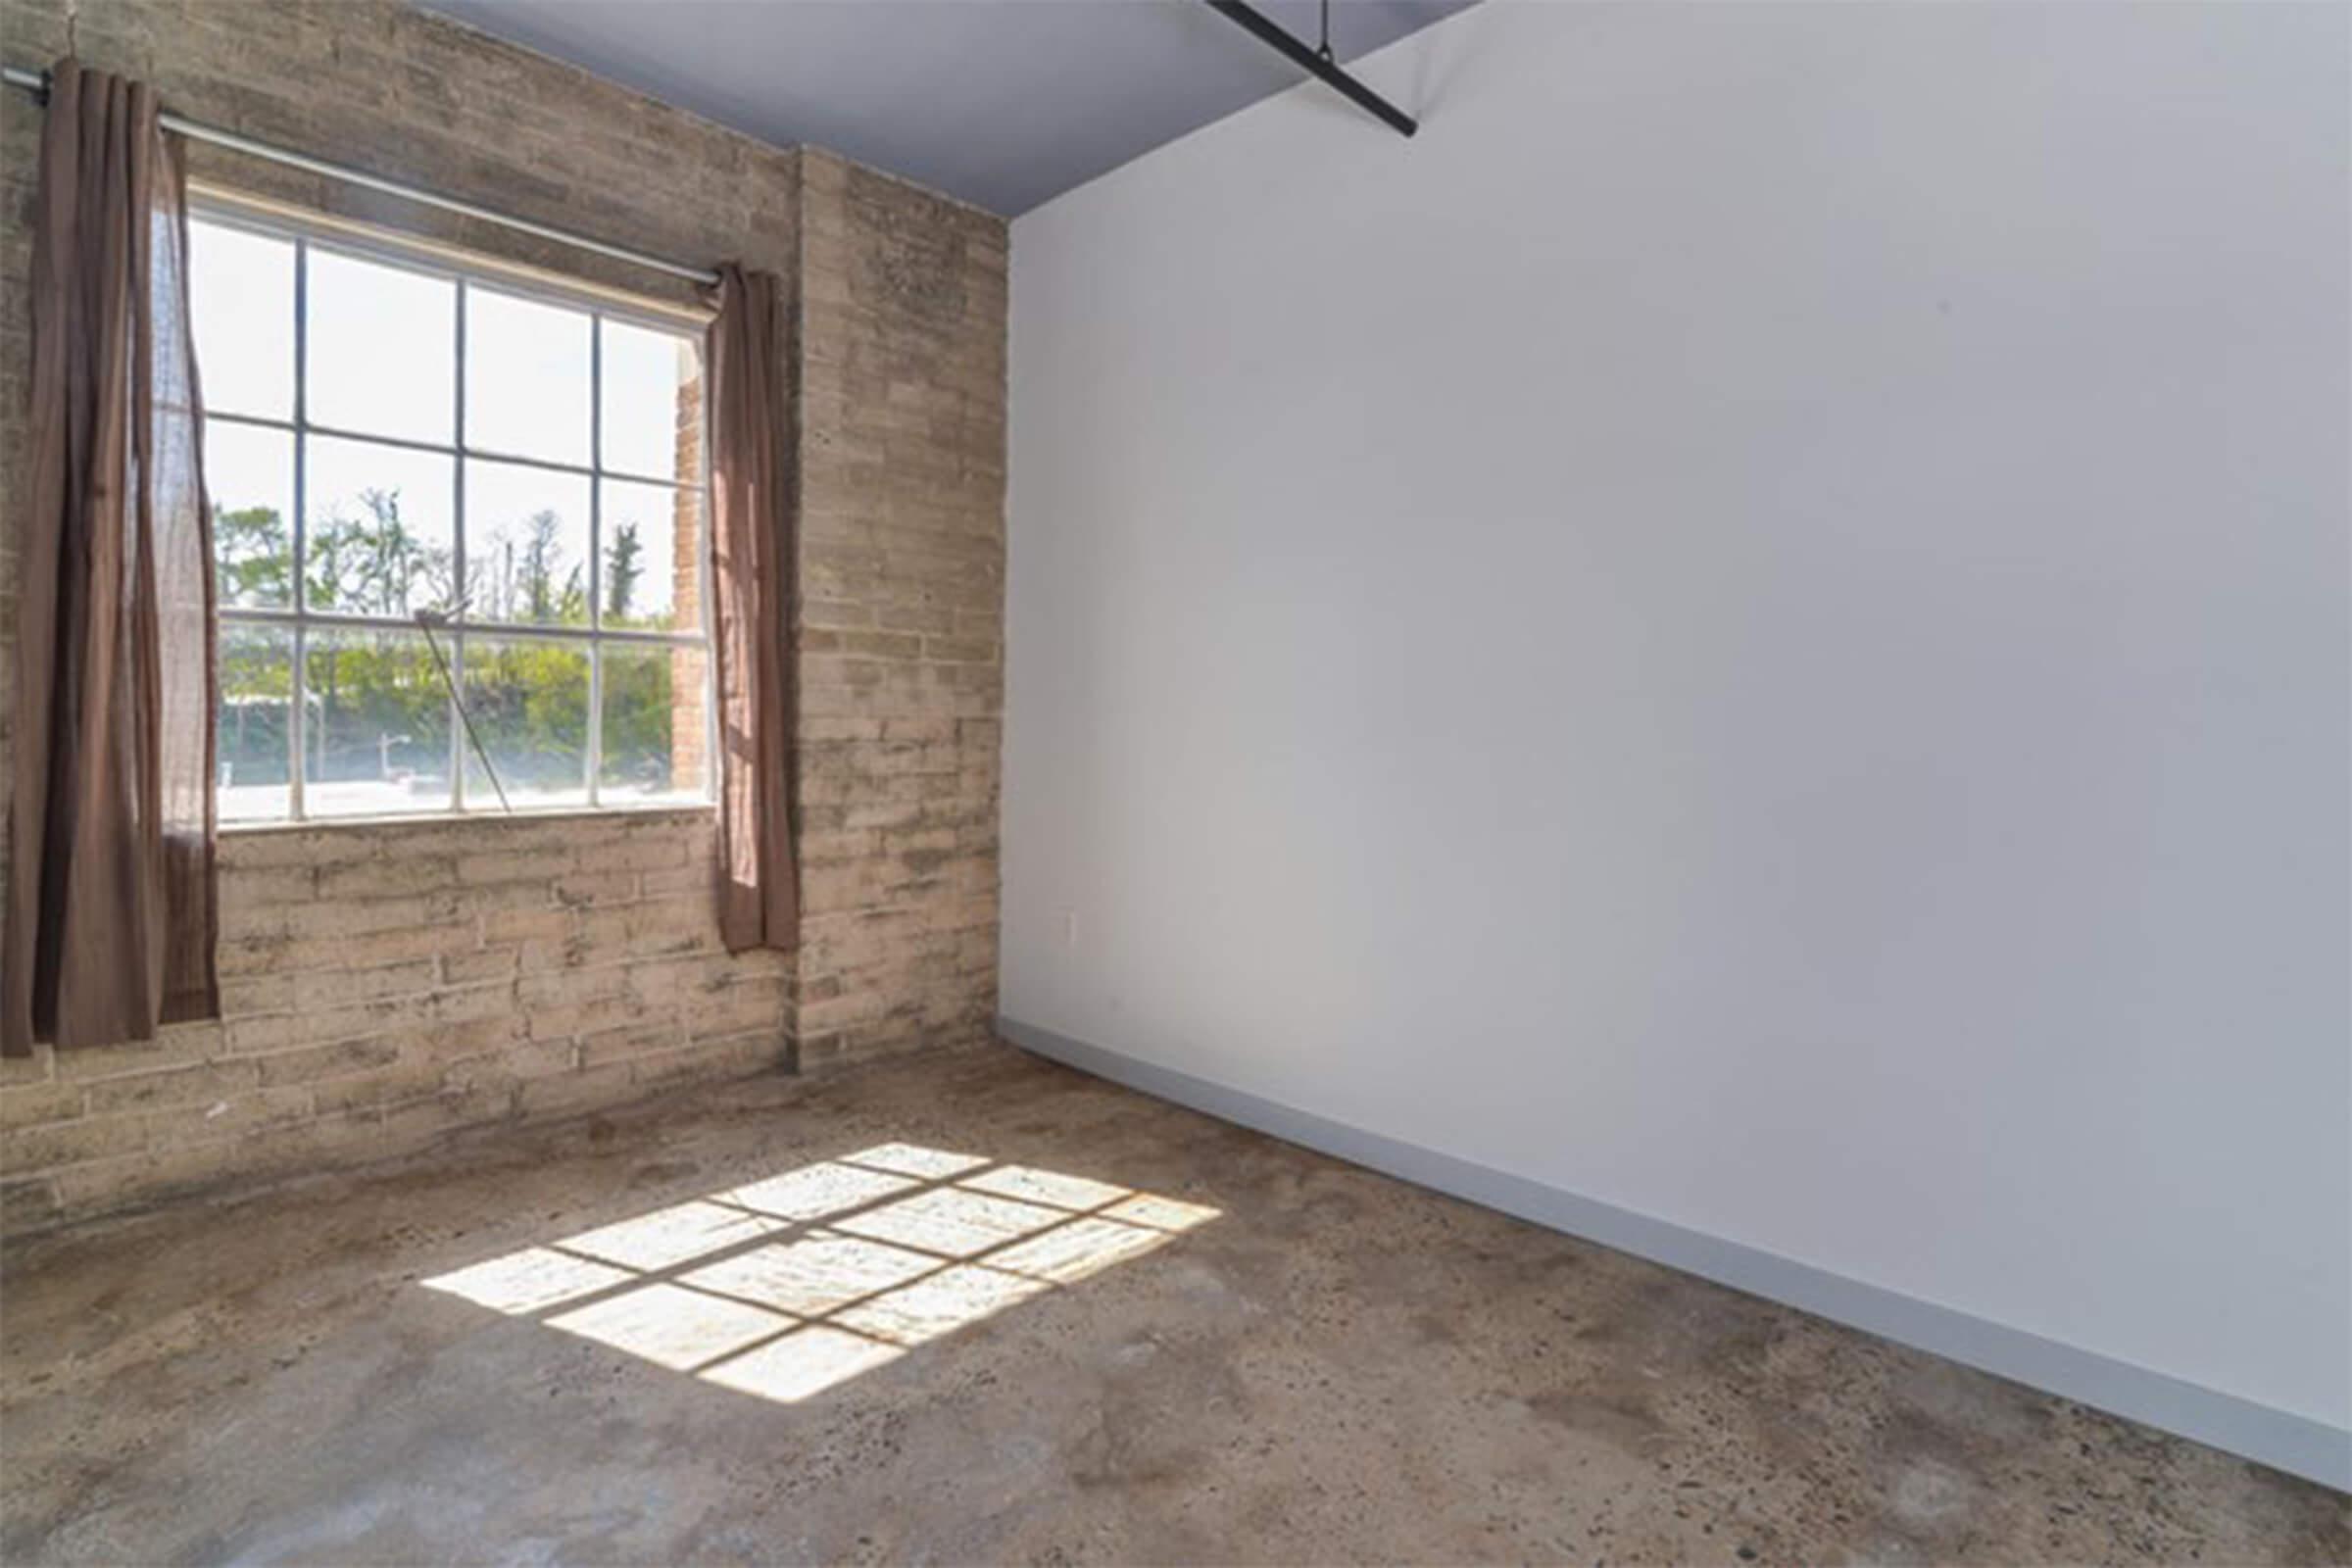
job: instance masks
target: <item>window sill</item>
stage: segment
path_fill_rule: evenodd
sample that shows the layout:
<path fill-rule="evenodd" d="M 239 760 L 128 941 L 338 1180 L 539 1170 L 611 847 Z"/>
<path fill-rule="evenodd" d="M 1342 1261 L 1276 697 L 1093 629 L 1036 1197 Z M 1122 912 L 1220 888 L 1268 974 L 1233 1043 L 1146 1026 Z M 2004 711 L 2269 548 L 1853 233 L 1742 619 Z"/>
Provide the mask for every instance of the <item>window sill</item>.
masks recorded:
<path fill-rule="evenodd" d="M 446 827 L 455 824 L 543 823 L 568 821 L 635 821 L 665 816 L 711 817 L 717 808 L 713 802 L 589 807 L 560 807 L 503 812 L 465 811 L 346 816 L 288 821 L 220 823 L 219 835 L 225 839 L 349 828 L 368 829 Z"/>

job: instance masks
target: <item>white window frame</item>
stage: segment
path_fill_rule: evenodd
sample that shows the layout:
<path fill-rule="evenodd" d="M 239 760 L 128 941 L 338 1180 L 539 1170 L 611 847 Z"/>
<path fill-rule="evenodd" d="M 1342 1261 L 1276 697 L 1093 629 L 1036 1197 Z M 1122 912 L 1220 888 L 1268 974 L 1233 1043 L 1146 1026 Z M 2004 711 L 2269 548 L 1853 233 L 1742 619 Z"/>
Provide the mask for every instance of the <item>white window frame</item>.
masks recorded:
<path fill-rule="evenodd" d="M 502 812 L 493 792 L 487 806 L 467 807 L 466 774 L 472 745 L 455 700 L 451 701 L 449 805 L 389 815 L 408 820 L 708 808 L 717 798 L 716 645 L 712 630 L 713 548 L 707 316 L 589 285 L 571 286 L 537 271 L 324 217 L 318 218 L 216 189 L 191 188 L 189 218 L 293 245 L 293 409 L 289 419 L 207 410 L 206 421 L 287 433 L 293 447 L 290 607 L 217 606 L 215 638 L 229 626 L 268 627 L 290 633 L 287 815 L 222 822 L 222 832 L 289 825 L 328 826 L 385 820 L 387 815 L 310 816 L 305 808 L 307 651 L 310 630 L 419 632 L 416 619 L 318 611 L 307 605 L 307 437 L 314 435 L 449 457 L 453 472 L 453 575 L 463 601 L 466 578 L 466 467 L 469 457 L 586 478 L 589 498 L 588 624 L 553 626 L 470 617 L 463 609 L 437 628 L 456 691 L 465 692 L 465 648 L 469 634 L 497 642 L 535 640 L 586 646 L 589 662 L 584 804 L 521 805 Z M 316 251 L 349 256 L 454 283 L 453 438 L 447 445 L 320 424 L 307 417 L 309 257 Z M 590 316 L 590 461 L 568 464 L 468 445 L 466 418 L 467 301 L 475 287 Z M 691 649 L 704 655 L 704 768 L 700 795 L 613 805 L 602 800 L 603 653 L 612 644 Z M 602 387 L 604 319 L 694 341 L 701 364 L 699 480 L 693 483 L 604 467 Z M 699 492 L 698 629 L 677 632 L 602 626 L 602 483 L 608 479 Z"/>

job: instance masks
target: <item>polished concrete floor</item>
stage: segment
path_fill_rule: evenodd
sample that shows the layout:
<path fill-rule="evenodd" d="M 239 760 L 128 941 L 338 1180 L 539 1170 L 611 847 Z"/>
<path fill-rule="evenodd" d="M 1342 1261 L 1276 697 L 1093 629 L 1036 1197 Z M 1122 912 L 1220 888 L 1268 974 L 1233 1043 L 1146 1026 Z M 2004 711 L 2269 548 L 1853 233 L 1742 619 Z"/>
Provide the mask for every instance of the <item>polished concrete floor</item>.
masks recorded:
<path fill-rule="evenodd" d="M 2345 1497 L 2014 1386 L 1211 1121 L 998 1047 L 882 1063 L 805 1085 L 782 1080 L 693 1093 L 617 1116 L 465 1140 L 433 1159 L 86 1226 L 11 1246 L 0 1306 L 0 1559 L 9 1563 L 1042 1561 L 2340 1562 L 2352 1555 Z"/>

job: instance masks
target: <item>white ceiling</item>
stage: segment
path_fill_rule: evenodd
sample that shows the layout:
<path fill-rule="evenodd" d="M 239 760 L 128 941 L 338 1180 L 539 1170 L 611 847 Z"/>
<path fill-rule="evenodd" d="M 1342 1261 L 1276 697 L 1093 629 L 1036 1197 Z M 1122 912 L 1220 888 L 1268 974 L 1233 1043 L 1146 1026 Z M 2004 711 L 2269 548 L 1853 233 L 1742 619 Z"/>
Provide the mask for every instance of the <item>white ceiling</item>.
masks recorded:
<path fill-rule="evenodd" d="M 1199 0 L 420 0 L 434 10 L 779 145 L 813 143 L 1011 217 L 1128 160 L 1305 78 L 1302 72 Z M 1334 53 L 1346 62 L 1463 8 L 1472 0 L 1336 0 L 1331 9 Z M 1317 30 L 1317 0 L 1261 0 L 1259 9 L 1311 44 Z M 1366 116 L 1366 135 L 1396 134 Z"/>

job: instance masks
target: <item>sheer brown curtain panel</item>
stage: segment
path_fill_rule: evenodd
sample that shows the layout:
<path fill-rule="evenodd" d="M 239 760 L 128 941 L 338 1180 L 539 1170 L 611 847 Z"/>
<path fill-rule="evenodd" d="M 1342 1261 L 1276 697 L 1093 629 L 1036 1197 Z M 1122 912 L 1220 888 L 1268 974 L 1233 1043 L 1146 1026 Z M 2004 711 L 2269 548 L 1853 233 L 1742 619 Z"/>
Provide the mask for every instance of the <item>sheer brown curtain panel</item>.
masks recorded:
<path fill-rule="evenodd" d="M 201 469 L 201 416 L 187 313 L 185 177 L 149 88 L 65 61 L 54 68 L 42 139 L 31 280 L 32 365 L 29 446 L 14 518 L 20 537 L 7 926 L 0 952 L 0 1051 L 22 1056 L 43 1038 L 64 1049 L 152 1038 L 160 1023 L 217 1014 L 213 713 L 216 690 L 211 550 Z"/>
<path fill-rule="evenodd" d="M 795 705 L 790 644 L 795 589 L 794 532 L 782 445 L 787 399 L 775 278 L 722 265 L 708 346 L 713 508 L 714 617 L 720 746 L 719 812 L 721 935 L 729 950 L 795 948 L 799 910 L 792 797 Z"/>

